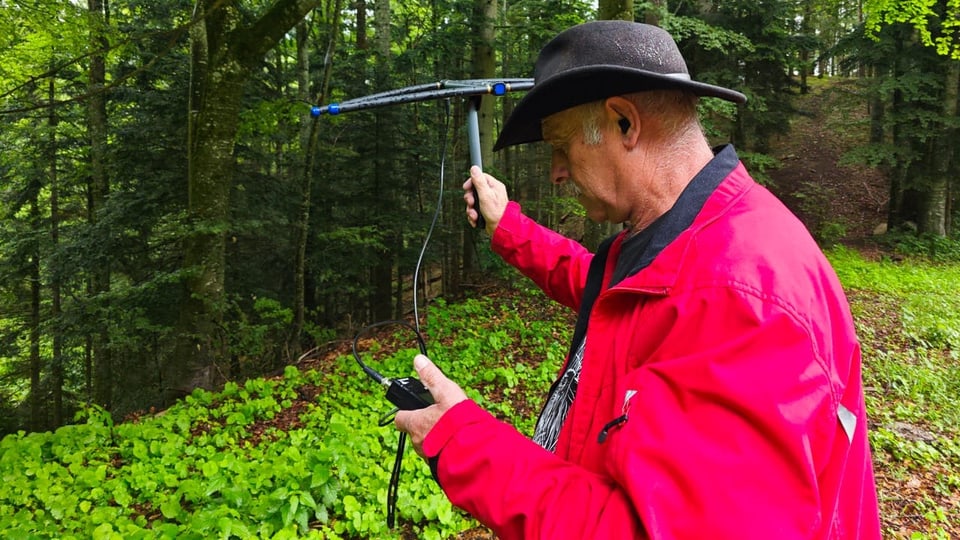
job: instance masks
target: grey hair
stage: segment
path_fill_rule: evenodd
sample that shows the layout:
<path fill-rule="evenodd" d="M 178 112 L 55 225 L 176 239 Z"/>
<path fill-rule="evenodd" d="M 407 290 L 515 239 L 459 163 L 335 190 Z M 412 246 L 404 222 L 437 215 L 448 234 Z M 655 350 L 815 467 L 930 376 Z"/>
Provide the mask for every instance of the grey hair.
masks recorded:
<path fill-rule="evenodd" d="M 603 136 L 600 127 L 600 123 L 603 113 L 604 102 L 602 101 L 596 101 L 586 104 L 580 112 L 582 121 L 582 135 L 584 143 L 589 146 L 597 146 L 602 142 Z"/>
<path fill-rule="evenodd" d="M 656 90 L 632 93 L 624 96 L 635 104 L 640 111 L 645 112 L 649 111 L 661 119 L 664 135 L 672 139 L 684 138 L 692 128 L 702 133 L 702 129 L 697 113 L 698 97 L 690 92 L 671 90 Z M 577 113 L 581 118 L 583 142 L 588 145 L 599 145 L 602 141 L 602 131 L 600 127 L 604 109 L 604 100 L 599 100 L 579 106 Z"/>

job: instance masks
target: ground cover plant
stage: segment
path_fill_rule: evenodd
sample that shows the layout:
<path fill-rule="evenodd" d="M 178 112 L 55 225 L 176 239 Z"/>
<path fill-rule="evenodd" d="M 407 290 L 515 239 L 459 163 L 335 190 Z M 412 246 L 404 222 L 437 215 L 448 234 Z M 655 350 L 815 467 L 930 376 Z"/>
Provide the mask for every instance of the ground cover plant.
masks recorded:
<path fill-rule="evenodd" d="M 398 434 L 390 426 L 378 427 L 378 419 L 389 410 L 381 389 L 362 376 L 345 343 L 334 343 L 274 377 L 231 383 L 217 393 L 197 391 L 172 408 L 116 421 L 99 409 L 87 410 L 79 423 L 53 432 L 9 435 L 0 444 L 0 528 L 5 538 L 347 538 L 491 538 L 490 532 L 448 504 L 422 461 L 408 450 L 400 482 L 397 528 L 388 531 L 385 521 L 386 492 Z M 960 392 L 957 358 L 960 347 L 960 298 L 954 288 L 960 277 L 960 264 L 864 256 L 850 249 L 836 248 L 828 252 L 850 296 L 864 350 L 864 375 L 885 538 L 960 538 L 960 408 L 954 399 Z M 449 304 L 440 300 L 428 306 L 423 326 L 430 356 L 480 404 L 529 434 L 545 393 L 566 351 L 574 316 L 530 289 L 500 284 L 474 299 Z M 417 343 L 408 329 L 380 328 L 357 343 L 364 360 L 391 377 L 410 374 Z"/>
<path fill-rule="evenodd" d="M 219 393 L 196 391 L 171 409 L 116 422 L 104 410 L 90 409 L 80 423 L 50 433 L 14 434 L 0 441 L 0 530 L 5 538 L 197 538 L 447 538 L 477 527 L 477 523 L 452 508 L 430 477 L 426 465 L 410 451 L 403 465 L 398 506 L 399 526 L 391 532 L 384 523 L 387 487 L 398 437 L 393 427 L 378 427 L 378 419 L 390 410 L 381 389 L 365 377 L 343 346 L 286 368 L 281 376 L 229 384 Z M 517 296 L 494 296 L 448 306 L 440 300 L 430 307 L 426 338 L 430 354 L 451 376 L 467 382 L 468 394 L 494 413 L 528 431 L 532 428 L 538 400 L 565 352 L 571 321 L 543 298 L 524 293 Z M 363 359 L 388 376 L 410 375 L 416 344 L 412 333 L 402 327 L 383 329 L 358 343 Z"/>
<path fill-rule="evenodd" d="M 844 248 L 831 250 L 831 259 L 848 293 L 863 348 L 866 397 L 871 430 L 870 434 L 881 504 L 881 516 L 887 538 L 960 538 L 960 402 L 956 399 L 960 392 L 960 295 L 955 284 L 960 283 L 960 263 L 933 263 L 924 258 L 879 257 L 869 261 L 858 253 Z"/>

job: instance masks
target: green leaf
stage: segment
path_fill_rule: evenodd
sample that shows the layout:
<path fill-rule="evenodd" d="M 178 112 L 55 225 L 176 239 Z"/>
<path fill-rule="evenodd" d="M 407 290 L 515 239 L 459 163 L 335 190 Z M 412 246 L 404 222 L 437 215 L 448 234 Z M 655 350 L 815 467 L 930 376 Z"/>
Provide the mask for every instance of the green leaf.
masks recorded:
<path fill-rule="evenodd" d="M 289 497 L 285 506 L 286 509 L 283 518 L 283 525 L 286 527 L 293 523 L 299 506 L 299 496 L 295 494 Z"/>
<path fill-rule="evenodd" d="M 207 461 L 202 464 L 201 469 L 203 474 L 206 478 L 210 478 L 216 475 L 219 471 L 219 465 L 215 462 L 211 461 Z"/>
<path fill-rule="evenodd" d="M 182 511 L 179 497 L 174 496 L 167 499 L 161 503 L 160 509 L 164 517 L 171 520 L 177 519 Z"/>

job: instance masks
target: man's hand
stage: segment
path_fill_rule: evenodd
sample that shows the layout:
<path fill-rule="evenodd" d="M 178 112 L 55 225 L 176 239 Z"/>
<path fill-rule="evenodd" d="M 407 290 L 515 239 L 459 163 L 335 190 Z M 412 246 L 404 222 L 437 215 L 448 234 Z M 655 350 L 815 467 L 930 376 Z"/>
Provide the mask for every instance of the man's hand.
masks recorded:
<path fill-rule="evenodd" d="M 486 231 L 492 235 L 504 213 L 509 201 L 505 185 L 494 177 L 482 172 L 480 168 L 473 165 L 470 169 L 470 177 L 463 185 L 467 219 L 476 228 L 478 216 L 477 203 L 474 199 L 472 188 L 476 187 L 479 200 L 479 207 L 486 222 Z"/>
<path fill-rule="evenodd" d="M 419 376 L 420 380 L 433 396 L 435 403 L 427 408 L 409 411 L 397 411 L 395 418 L 395 425 L 398 430 L 408 433 L 414 448 L 417 453 L 423 457 L 422 446 L 424 439 L 445 412 L 457 404 L 468 398 L 458 385 L 446 377 L 426 356 L 418 355 L 414 359 L 414 366 Z"/>

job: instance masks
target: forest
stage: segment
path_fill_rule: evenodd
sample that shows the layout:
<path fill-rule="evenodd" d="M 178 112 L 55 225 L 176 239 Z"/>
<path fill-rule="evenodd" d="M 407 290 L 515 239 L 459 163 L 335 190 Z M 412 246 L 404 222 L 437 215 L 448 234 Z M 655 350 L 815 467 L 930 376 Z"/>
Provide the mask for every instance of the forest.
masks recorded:
<path fill-rule="evenodd" d="M 696 79 L 738 89 L 749 97 L 744 106 L 702 102 L 703 123 L 713 142 L 733 142 L 747 165 L 761 182 L 780 165 L 770 147 L 802 113 L 794 104 L 818 80 L 848 80 L 865 115 L 860 125 L 870 136 L 842 157 L 884 175 L 886 229 L 935 242 L 956 239 L 958 87 L 957 7 L 954 2 L 811 0 L 700 2 L 425 0 L 209 0 L 1 1 L 0 20 L 0 433 L 53 430 L 93 405 L 118 417 L 168 406 L 192 392 L 283 370 L 306 352 L 377 321 L 410 317 L 415 289 L 426 298 L 468 296 L 482 279 L 502 272 L 483 235 L 466 224 L 460 187 L 469 165 L 465 99 L 432 100 L 337 115 L 310 116 L 313 106 L 436 81 L 530 77 L 536 52 L 550 37 L 570 25 L 597 18 L 625 18 L 657 23 L 675 35 Z M 520 93 L 481 99 L 478 118 L 483 162 L 536 219 L 594 246 L 611 229 L 586 221 L 571 195 L 545 181 L 548 152 L 541 144 L 492 153 L 496 130 Z M 845 224 L 832 221 L 811 229 L 820 240 L 842 240 Z M 433 230 L 429 249 L 421 250 L 427 229 Z"/>
<path fill-rule="evenodd" d="M 430 83 L 527 79 L 541 45 L 570 25 L 596 19 L 630 19 L 660 25 L 675 35 L 694 79 L 740 90 L 749 98 L 744 106 L 701 100 L 701 121 L 713 144 L 732 142 L 751 173 L 797 213 L 826 252 L 847 292 L 863 348 L 865 390 L 884 537 L 919 539 L 960 538 L 960 294 L 958 95 L 960 88 L 960 8 L 955 0 L 738 0 L 726 1 L 628 0 L 0 0 L 0 479 L 0 531 L 9 538 L 490 538 L 489 531 L 452 507 L 411 450 L 403 463 L 395 529 L 386 527 L 384 508 L 398 434 L 376 422 L 389 408 L 359 371 L 350 350 L 389 373 L 406 373 L 418 343 L 403 326 L 371 327 L 388 321 L 421 322 L 431 357 L 483 407 L 527 433 L 567 349 L 575 316 L 556 307 L 490 251 L 486 234 L 468 227 L 460 188 L 470 165 L 471 100 L 456 96 L 334 114 L 312 115 L 317 107 Z M 480 158 L 530 216 L 593 247 L 615 229 L 587 221 L 573 194 L 548 182 L 549 146 L 534 143 L 493 153 L 493 140 L 523 91 L 481 97 L 476 113 Z"/>

